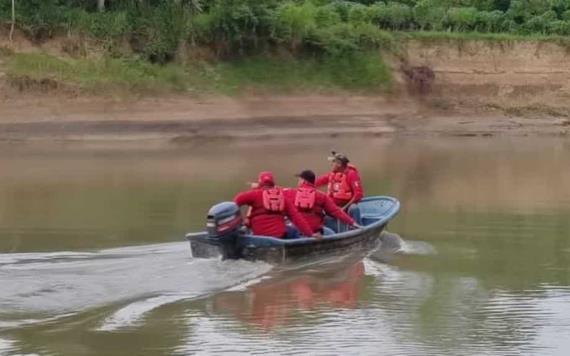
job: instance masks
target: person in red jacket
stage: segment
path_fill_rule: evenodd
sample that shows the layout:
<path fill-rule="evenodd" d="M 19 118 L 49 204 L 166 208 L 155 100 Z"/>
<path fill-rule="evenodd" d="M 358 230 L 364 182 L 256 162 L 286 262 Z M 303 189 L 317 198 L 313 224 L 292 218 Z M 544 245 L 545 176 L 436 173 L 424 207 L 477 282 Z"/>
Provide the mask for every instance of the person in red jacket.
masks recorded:
<path fill-rule="evenodd" d="M 325 214 L 335 218 L 350 226 L 359 227 L 356 223 L 347 213 L 342 210 L 324 193 L 316 189 L 315 184 L 316 177 L 313 171 L 309 170 L 305 170 L 296 176 L 300 179 L 297 188 L 286 190 L 286 197 L 296 208 L 301 214 L 310 226 L 314 233 L 324 233 L 323 229 Z"/>
<path fill-rule="evenodd" d="M 249 218 L 251 229 L 254 235 L 270 236 L 280 238 L 293 238 L 298 237 L 298 232 L 292 228 L 287 229 L 285 222 L 285 217 L 288 217 L 299 230 L 301 234 L 308 237 L 313 236 L 319 238 L 319 235 L 314 235 L 310 227 L 299 212 L 295 209 L 294 205 L 287 200 L 283 189 L 275 185 L 273 174 L 270 172 L 260 172 L 257 187 L 245 192 L 240 193 L 234 198 L 234 202 L 239 206 L 248 205 L 252 208 Z"/>
<path fill-rule="evenodd" d="M 342 207 L 343 210 L 347 210 L 352 204 L 356 204 L 362 199 L 364 194 L 360 177 L 358 171 L 355 166 L 349 164 L 349 160 L 344 154 L 333 152 L 330 158 L 332 171 L 317 178 L 315 184 L 318 187 L 328 185 L 327 193 L 333 200 L 337 206 Z"/>

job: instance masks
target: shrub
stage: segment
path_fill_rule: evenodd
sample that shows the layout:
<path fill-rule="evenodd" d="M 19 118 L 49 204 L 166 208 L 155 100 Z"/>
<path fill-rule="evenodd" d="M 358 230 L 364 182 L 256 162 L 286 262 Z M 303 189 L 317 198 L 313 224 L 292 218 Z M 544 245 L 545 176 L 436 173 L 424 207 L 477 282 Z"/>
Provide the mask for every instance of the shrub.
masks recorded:
<path fill-rule="evenodd" d="M 444 27 L 444 22 L 446 15 L 446 8 L 438 6 L 438 2 L 433 0 L 420 0 L 414 8 L 414 17 L 415 21 L 418 25 L 421 30 L 442 30 Z"/>
<path fill-rule="evenodd" d="M 477 19 L 475 29 L 480 32 L 502 32 L 502 27 L 504 20 L 504 13 L 498 10 L 493 11 L 480 11 L 477 15 Z"/>
<path fill-rule="evenodd" d="M 58 29 L 60 25 L 66 22 L 66 8 L 60 5 L 58 1 L 54 0 L 30 0 L 19 3 L 18 11 L 16 13 L 16 21 L 20 26 L 20 28 L 34 40 L 38 41 L 42 41 L 53 36 Z"/>
<path fill-rule="evenodd" d="M 348 21 L 355 24 L 359 24 L 368 23 L 370 21 L 368 7 L 364 5 L 360 4 L 355 4 L 355 5 L 351 7 L 348 11 Z"/>
<path fill-rule="evenodd" d="M 382 2 L 378 2 L 368 7 L 368 17 L 371 22 L 383 28 L 390 28 L 390 20 L 389 13 L 386 9 L 386 5 Z"/>
<path fill-rule="evenodd" d="M 531 18 L 522 25 L 521 31 L 528 34 L 535 33 L 545 34 L 551 32 L 551 24 L 557 20 L 557 14 L 553 11 L 548 11 L 541 15 L 535 16 Z"/>
<path fill-rule="evenodd" d="M 343 21 L 348 21 L 349 14 L 351 7 L 352 7 L 358 4 L 352 2 L 340 0 L 333 0 L 330 4 L 340 16 L 342 22 Z"/>
<path fill-rule="evenodd" d="M 315 47 L 330 56 L 342 56 L 356 52 L 360 49 L 356 40 L 356 36 L 353 30 L 354 26 L 347 23 L 341 23 L 324 28 L 317 29 L 313 32 L 312 37 L 309 41 Z"/>
<path fill-rule="evenodd" d="M 71 28 L 87 34 L 93 35 L 94 37 L 102 39 L 110 39 L 128 35 L 132 29 L 131 23 L 127 12 L 125 11 L 98 13 L 90 13 L 79 9 L 75 9 L 67 13 L 67 22 Z"/>
<path fill-rule="evenodd" d="M 477 22 L 479 18 L 479 13 L 477 9 L 472 7 L 461 7 L 459 8 L 450 8 L 447 12 L 447 23 L 453 30 L 458 31 L 470 31 L 474 29 Z"/>
<path fill-rule="evenodd" d="M 390 21 L 390 28 L 398 30 L 404 29 L 409 26 L 413 19 L 413 14 L 412 10 L 408 5 L 394 2 L 387 4 L 386 8 Z"/>
<path fill-rule="evenodd" d="M 336 11 L 335 7 L 329 4 L 330 5 L 321 6 L 317 7 L 315 14 L 315 22 L 318 27 L 325 27 L 333 25 L 341 22 L 342 20 L 340 14 Z"/>
<path fill-rule="evenodd" d="M 339 24 L 325 28 L 316 29 L 310 41 L 314 46 L 329 56 L 336 56 L 341 57 L 369 50 L 381 48 L 390 48 L 394 41 L 392 36 L 371 24 L 361 24 L 339 23 Z"/>
<path fill-rule="evenodd" d="M 195 42 L 213 47 L 219 55 L 228 55 L 232 53 L 240 55 L 256 47 L 261 42 L 268 39 L 274 26 L 275 17 L 273 11 L 265 2 L 222 0 L 214 0 L 203 14 L 194 16 L 191 22 L 191 28 L 196 31 L 191 35 Z"/>
<path fill-rule="evenodd" d="M 369 7 L 368 11 L 369 15 L 368 16 L 372 22 L 383 28 L 396 30 L 400 30 L 413 28 L 413 11 L 408 5 L 397 3 L 389 3 L 385 6 L 384 3 L 377 3 Z"/>
<path fill-rule="evenodd" d="M 316 20 L 317 8 L 310 2 L 306 2 L 300 5 L 298 5 L 292 2 L 288 2 L 279 7 L 276 12 L 275 21 L 275 26 L 277 30 L 277 36 L 282 41 L 288 42 L 294 50 L 298 49 L 311 32 L 316 28 Z"/>
<path fill-rule="evenodd" d="M 557 20 L 550 23 L 550 29 L 553 34 L 555 34 L 563 36 L 570 36 L 570 22 L 568 21 Z"/>
<path fill-rule="evenodd" d="M 165 2 L 156 7 L 152 7 L 142 4 L 137 10 L 131 13 L 130 20 L 132 24 L 131 42 L 134 50 L 142 54 L 152 62 L 160 63 L 164 63 L 173 59 L 178 48 L 181 42 L 187 39 L 191 30 L 191 25 L 190 21 L 191 15 L 189 9 L 175 2 Z"/>

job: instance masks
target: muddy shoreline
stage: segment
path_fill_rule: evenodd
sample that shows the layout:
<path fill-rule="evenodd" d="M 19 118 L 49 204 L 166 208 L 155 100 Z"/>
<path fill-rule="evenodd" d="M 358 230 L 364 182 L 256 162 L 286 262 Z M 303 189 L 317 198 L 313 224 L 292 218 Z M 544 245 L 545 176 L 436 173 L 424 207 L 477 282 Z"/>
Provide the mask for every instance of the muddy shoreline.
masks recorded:
<path fill-rule="evenodd" d="M 526 136 L 539 135 L 566 136 L 570 128 L 570 120 L 564 116 L 553 116 L 546 113 L 536 112 L 518 116 L 495 110 L 456 106 L 443 110 L 431 107 L 428 102 L 410 98 L 403 99 L 370 97 L 333 96 L 260 96 L 244 98 L 215 97 L 211 98 L 161 98 L 129 100 L 118 100 L 110 98 L 30 98 L 4 99 L 0 108 L 0 140 L 17 142 L 28 141 L 64 141 L 107 140 L 111 141 L 155 139 L 178 143 L 190 142 L 200 139 L 223 138 L 242 139 L 284 137 L 334 137 L 340 135 L 365 136 L 505 136 Z"/>

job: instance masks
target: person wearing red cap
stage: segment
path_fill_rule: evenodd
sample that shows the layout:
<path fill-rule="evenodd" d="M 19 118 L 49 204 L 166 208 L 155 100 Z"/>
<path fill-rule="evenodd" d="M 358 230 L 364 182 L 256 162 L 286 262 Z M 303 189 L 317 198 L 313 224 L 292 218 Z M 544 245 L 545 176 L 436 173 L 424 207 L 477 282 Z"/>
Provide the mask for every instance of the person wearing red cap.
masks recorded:
<path fill-rule="evenodd" d="M 316 189 L 315 184 L 316 177 L 314 172 L 310 170 L 303 170 L 300 174 L 296 175 L 299 179 L 297 188 L 286 190 L 287 199 L 291 202 L 302 215 L 310 226 L 314 233 L 324 233 L 323 227 L 324 225 L 325 214 L 335 218 L 348 225 L 354 227 L 359 227 L 353 219 L 347 213 L 342 210 L 324 193 Z"/>
<path fill-rule="evenodd" d="M 357 168 L 350 164 L 348 159 L 344 154 L 333 152 L 330 158 L 332 171 L 317 178 L 315 184 L 318 187 L 328 185 L 327 193 L 333 200 L 337 206 L 342 207 L 343 210 L 347 210 L 351 205 L 356 204 L 363 198 L 364 194 L 360 177 Z"/>
<path fill-rule="evenodd" d="M 288 217 L 297 228 L 302 235 L 310 237 L 314 235 L 310 227 L 303 217 L 285 197 L 285 193 L 283 189 L 275 185 L 273 174 L 266 171 L 259 174 L 257 186 L 248 191 L 240 193 L 234 198 L 234 202 L 240 206 L 247 205 L 251 207 L 249 219 L 251 229 L 254 235 L 270 236 L 280 238 L 294 238 L 298 236 L 298 232 L 293 229 L 287 229 L 285 222 L 285 217 Z M 313 237 L 320 237 L 320 235 L 316 235 Z"/>

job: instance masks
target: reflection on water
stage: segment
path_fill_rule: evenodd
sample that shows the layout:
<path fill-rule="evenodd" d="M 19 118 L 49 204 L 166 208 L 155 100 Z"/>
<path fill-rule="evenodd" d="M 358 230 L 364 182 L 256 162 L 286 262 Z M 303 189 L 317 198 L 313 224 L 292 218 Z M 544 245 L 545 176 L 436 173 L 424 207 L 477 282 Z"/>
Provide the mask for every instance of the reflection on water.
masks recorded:
<path fill-rule="evenodd" d="M 81 355 L 163 355 L 226 352 L 231 353 L 382 354 L 471 354 L 504 355 L 510 354 L 565 355 L 570 331 L 570 143 L 562 139 L 476 139 L 431 140 L 403 139 L 337 140 L 251 143 L 228 142 L 179 147 L 150 147 L 140 150 L 87 147 L 2 147 L 0 154 L 0 354 Z M 216 201 L 230 198 L 262 169 L 273 169 L 283 185 L 294 184 L 293 172 L 306 168 L 325 171 L 325 157 L 331 146 L 348 152 L 361 169 L 367 193 L 392 195 L 402 199 L 402 212 L 388 228 L 405 239 L 365 256 L 354 256 L 302 266 L 274 267 L 261 263 L 191 260 L 187 243 L 181 241 L 184 232 L 203 228 L 205 211 Z"/>
<path fill-rule="evenodd" d="M 322 267 L 316 270 L 303 270 L 299 273 L 272 276 L 268 279 L 250 287 L 244 292 L 229 292 L 221 293 L 212 298 L 211 309 L 218 313 L 230 313 L 239 319 L 266 329 L 272 328 L 282 324 L 286 324 L 297 310 L 322 308 L 324 306 L 331 306 L 337 308 L 356 308 L 359 294 L 364 276 L 364 265 L 362 260 L 347 266 L 343 263 L 335 263 L 333 268 Z"/>

